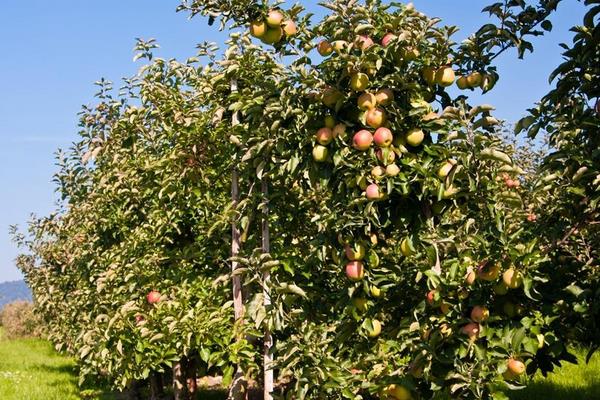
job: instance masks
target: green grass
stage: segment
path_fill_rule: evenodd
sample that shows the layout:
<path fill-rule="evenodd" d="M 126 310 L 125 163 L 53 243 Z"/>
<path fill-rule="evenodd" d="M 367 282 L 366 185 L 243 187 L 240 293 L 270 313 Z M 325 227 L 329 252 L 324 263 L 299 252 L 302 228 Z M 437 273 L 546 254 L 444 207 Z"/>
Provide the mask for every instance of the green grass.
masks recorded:
<path fill-rule="evenodd" d="M 585 358 L 586 352 L 582 349 L 575 352 L 579 360 L 579 364 L 563 363 L 563 366 L 555 372 L 551 374 L 546 378 L 540 375 L 536 377 L 532 383 L 525 389 L 509 393 L 512 400 L 600 400 L 600 353 L 594 354 L 589 364 L 585 365 Z"/>
<path fill-rule="evenodd" d="M 4 340 L 0 339 L 0 400 L 81 400 L 80 391 L 77 385 L 77 376 L 75 364 L 72 359 L 57 354 L 47 341 L 36 339 Z M 600 400 L 600 354 L 596 354 L 587 366 L 584 361 L 585 351 L 576 351 L 580 364 L 576 365 L 564 363 L 563 367 L 545 378 L 538 376 L 530 386 L 523 390 L 509 393 L 511 400 Z M 216 391 L 200 393 L 199 399 L 220 399 L 223 395 Z M 107 393 L 99 396 L 85 398 L 107 400 L 115 398 Z"/>

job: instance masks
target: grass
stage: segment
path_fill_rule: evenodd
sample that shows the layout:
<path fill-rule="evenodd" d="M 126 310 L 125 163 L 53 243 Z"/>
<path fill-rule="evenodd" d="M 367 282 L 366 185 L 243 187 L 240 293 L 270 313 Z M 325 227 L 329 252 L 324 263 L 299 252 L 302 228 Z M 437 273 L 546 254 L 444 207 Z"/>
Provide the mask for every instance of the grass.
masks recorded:
<path fill-rule="evenodd" d="M 72 359 L 57 354 L 47 341 L 36 339 L 21 339 L 17 340 L 0 340 L 0 399 L 13 400 L 77 400 L 82 398 L 77 383 L 76 366 Z M 557 372 L 550 374 L 546 379 L 539 375 L 526 389 L 509 393 L 510 400 L 585 400 L 600 399 L 600 354 L 596 353 L 588 365 L 584 363 L 585 351 L 575 351 L 581 364 L 577 365 L 566 363 Z M 223 394 L 216 391 L 200 393 L 198 399 L 221 399 Z M 110 394 L 97 395 L 85 399 L 105 400 L 114 399 Z"/>

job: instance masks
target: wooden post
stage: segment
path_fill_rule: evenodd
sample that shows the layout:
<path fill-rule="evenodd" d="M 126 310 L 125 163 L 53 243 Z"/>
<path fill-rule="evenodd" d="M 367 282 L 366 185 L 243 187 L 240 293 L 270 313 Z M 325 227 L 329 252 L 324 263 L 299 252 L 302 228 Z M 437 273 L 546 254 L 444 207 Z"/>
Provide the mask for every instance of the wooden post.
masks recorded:
<path fill-rule="evenodd" d="M 243 400 L 247 398 L 247 384 L 243 369 L 238 364 L 228 395 L 228 400 Z M 232 280 L 233 292 L 234 312 L 236 323 L 243 322 L 244 315 L 242 289 L 242 284 L 240 275 L 233 275 Z M 239 202 L 239 174 L 236 166 L 234 165 L 232 173 L 231 195 L 233 207 L 235 210 Z M 236 223 L 232 221 L 232 234 L 231 257 L 238 257 L 241 245 L 240 238 L 240 232 Z M 239 125 L 239 112 L 235 111 L 232 117 L 232 126 Z M 237 80 L 231 80 L 231 92 L 237 92 Z M 240 267 L 238 261 L 232 261 L 232 274 Z"/>
<path fill-rule="evenodd" d="M 272 334 L 268 326 L 265 327 L 264 336 L 263 370 L 264 374 L 264 400 L 272 400 L 274 388 L 274 375 L 272 367 L 273 357 L 273 339 Z M 268 185 L 264 176 L 261 181 L 262 197 L 263 204 L 262 213 L 262 253 L 270 253 L 269 209 L 268 196 Z M 263 294 L 264 300 L 263 304 L 266 309 L 270 308 L 271 304 L 271 289 L 270 291 L 271 278 L 270 271 L 266 270 L 263 273 Z"/>

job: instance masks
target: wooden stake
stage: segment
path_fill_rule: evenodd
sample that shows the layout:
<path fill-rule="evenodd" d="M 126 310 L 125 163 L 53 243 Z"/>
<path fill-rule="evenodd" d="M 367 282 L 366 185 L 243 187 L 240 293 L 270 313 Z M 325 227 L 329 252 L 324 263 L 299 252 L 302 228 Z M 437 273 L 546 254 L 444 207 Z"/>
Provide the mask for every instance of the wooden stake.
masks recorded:
<path fill-rule="evenodd" d="M 264 359 L 263 363 L 264 377 L 264 400 L 272 400 L 274 388 L 274 375 L 272 367 L 273 357 L 273 338 L 271 333 L 269 327 L 266 327 L 264 333 Z M 268 184 L 263 176 L 261 184 L 263 201 L 262 216 L 262 253 L 270 253 L 269 209 L 268 198 Z M 264 301 L 263 305 L 267 310 L 271 305 L 271 289 L 270 291 L 271 278 L 270 271 L 266 270 L 263 273 L 263 295 Z"/>

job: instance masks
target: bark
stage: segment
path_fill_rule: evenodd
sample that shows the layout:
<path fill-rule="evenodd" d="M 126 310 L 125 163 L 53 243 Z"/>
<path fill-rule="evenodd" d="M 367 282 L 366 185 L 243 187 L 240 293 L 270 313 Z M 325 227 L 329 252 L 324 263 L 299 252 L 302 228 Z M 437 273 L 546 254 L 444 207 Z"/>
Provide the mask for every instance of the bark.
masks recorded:
<path fill-rule="evenodd" d="M 273 357 L 273 338 L 268 325 L 264 332 L 263 366 L 264 378 L 264 400 L 272 400 L 274 387 L 274 375 L 272 367 Z M 270 252 L 270 239 L 269 218 L 268 185 L 263 177 L 262 182 L 263 207 L 262 214 L 262 252 L 266 254 Z M 271 308 L 271 292 L 270 288 L 271 280 L 270 271 L 266 270 L 263 273 L 263 292 L 265 309 Z"/>
<path fill-rule="evenodd" d="M 162 400 L 165 396 L 164 392 L 162 374 L 157 372 L 153 372 L 150 376 L 149 380 L 150 386 L 150 400 Z"/>
<path fill-rule="evenodd" d="M 174 400 L 188 400 L 187 392 L 187 388 L 186 381 L 184 373 L 184 365 L 183 367 L 184 359 L 178 362 L 173 365 L 173 388 Z"/>

